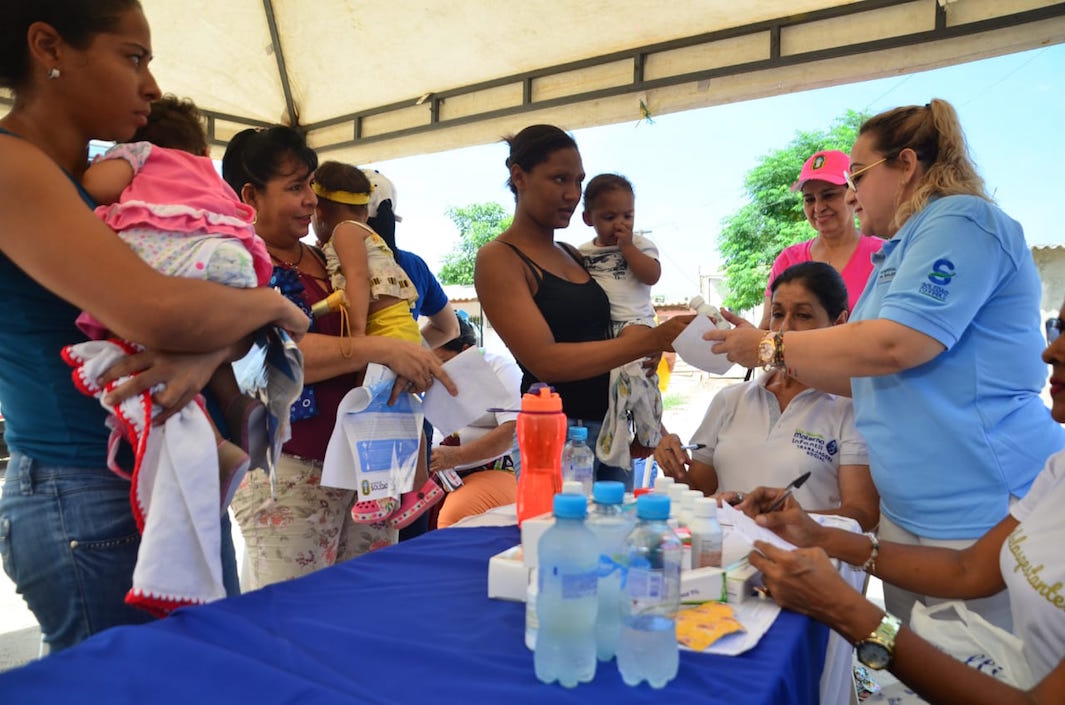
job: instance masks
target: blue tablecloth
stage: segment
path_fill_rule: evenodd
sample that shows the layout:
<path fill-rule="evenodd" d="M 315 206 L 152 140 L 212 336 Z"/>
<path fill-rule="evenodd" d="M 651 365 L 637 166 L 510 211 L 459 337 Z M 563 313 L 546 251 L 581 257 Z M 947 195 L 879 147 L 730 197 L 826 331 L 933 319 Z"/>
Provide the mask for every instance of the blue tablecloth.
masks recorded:
<path fill-rule="evenodd" d="M 613 662 L 599 665 L 594 682 L 571 690 L 539 683 L 534 677 L 532 653 L 524 647 L 524 604 L 487 599 L 487 558 L 519 542 L 517 527 L 447 528 L 297 580 L 200 607 L 180 610 L 165 620 L 143 626 L 117 628 L 97 635 L 79 646 L 0 675 L 0 703 L 127 703 L 139 705 L 224 705 L 281 703 L 384 704 L 456 703 L 530 705 L 562 703 L 718 703 L 723 704 L 816 703 L 828 630 L 802 616 L 784 611 L 756 649 L 736 658 L 681 652 L 679 676 L 662 691 L 624 686 Z"/>

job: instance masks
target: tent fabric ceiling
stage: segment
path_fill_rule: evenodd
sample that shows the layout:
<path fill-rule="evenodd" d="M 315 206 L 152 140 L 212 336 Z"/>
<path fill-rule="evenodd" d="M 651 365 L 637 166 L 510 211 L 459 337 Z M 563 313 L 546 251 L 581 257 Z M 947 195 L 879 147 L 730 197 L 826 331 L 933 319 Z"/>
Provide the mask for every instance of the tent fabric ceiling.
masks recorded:
<path fill-rule="evenodd" d="M 642 118 L 645 110 L 657 114 L 920 70 L 1065 41 L 1065 2 L 1026 0 L 696 0 L 680 3 L 657 0 L 393 0 L 387 3 L 346 0 L 140 0 L 153 30 L 154 72 L 164 91 L 192 98 L 207 113 L 217 157 L 228 138 L 244 127 L 297 120 L 321 154 L 360 163 L 487 142 L 533 121 L 550 121 L 569 129 Z"/>

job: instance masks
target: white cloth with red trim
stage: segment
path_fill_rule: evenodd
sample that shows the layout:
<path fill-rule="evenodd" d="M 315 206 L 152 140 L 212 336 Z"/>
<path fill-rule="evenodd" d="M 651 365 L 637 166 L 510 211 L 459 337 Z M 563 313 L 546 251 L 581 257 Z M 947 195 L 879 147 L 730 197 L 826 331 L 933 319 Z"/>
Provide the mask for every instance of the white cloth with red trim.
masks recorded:
<path fill-rule="evenodd" d="M 72 376 L 77 387 L 85 394 L 97 397 L 110 413 L 109 468 L 132 480 L 131 501 L 133 513 L 142 535 L 131 588 L 125 601 L 162 617 L 180 606 L 206 603 L 226 596 L 222 580 L 218 453 L 212 427 L 201 404 L 193 401 L 159 426 L 152 427 L 153 407 L 150 390 L 112 407 L 103 401 L 104 394 L 130 378 L 125 376 L 100 388 L 95 381 L 119 360 L 140 350 L 134 344 L 114 339 L 81 343 L 63 348 L 63 358 L 74 368 Z M 118 443 L 123 438 L 131 444 L 136 459 L 131 473 L 124 472 L 114 463 Z"/>

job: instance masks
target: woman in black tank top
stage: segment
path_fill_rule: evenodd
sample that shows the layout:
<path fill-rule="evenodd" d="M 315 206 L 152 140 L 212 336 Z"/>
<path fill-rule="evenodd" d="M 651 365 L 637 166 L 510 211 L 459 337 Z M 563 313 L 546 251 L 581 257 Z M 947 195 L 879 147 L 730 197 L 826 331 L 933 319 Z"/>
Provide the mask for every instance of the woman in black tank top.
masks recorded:
<path fill-rule="evenodd" d="M 609 302 L 604 292 L 586 271 L 577 252 L 570 245 L 554 242 L 555 230 L 567 227 L 581 197 L 581 185 L 585 175 L 577 146 L 572 137 L 555 126 L 534 124 L 510 139 L 509 185 L 517 200 L 512 226 L 479 251 L 475 271 L 476 290 L 486 316 L 511 351 L 523 372 L 523 392 L 537 380 L 553 385 L 562 397 L 563 409 L 572 422 L 598 427 L 607 412 L 609 370 L 633 360 L 663 353 L 691 318 L 678 318 L 638 335 L 610 339 Z M 619 479 L 631 486 L 631 474 L 621 470 L 614 474 L 597 469 L 597 479 Z"/>

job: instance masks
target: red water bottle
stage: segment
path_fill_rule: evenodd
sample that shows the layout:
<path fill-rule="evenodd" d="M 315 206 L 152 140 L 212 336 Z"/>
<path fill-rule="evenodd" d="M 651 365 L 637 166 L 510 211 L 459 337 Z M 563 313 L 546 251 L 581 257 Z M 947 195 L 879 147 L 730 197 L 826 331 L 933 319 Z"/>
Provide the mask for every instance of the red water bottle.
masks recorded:
<path fill-rule="evenodd" d="M 521 460 L 516 499 L 516 509 L 519 526 L 526 518 L 551 512 L 554 495 L 560 492 L 562 487 L 561 456 L 566 437 L 567 419 L 562 410 L 561 398 L 550 386 L 537 383 L 522 398 L 522 405 L 517 421 L 517 437 Z"/>

